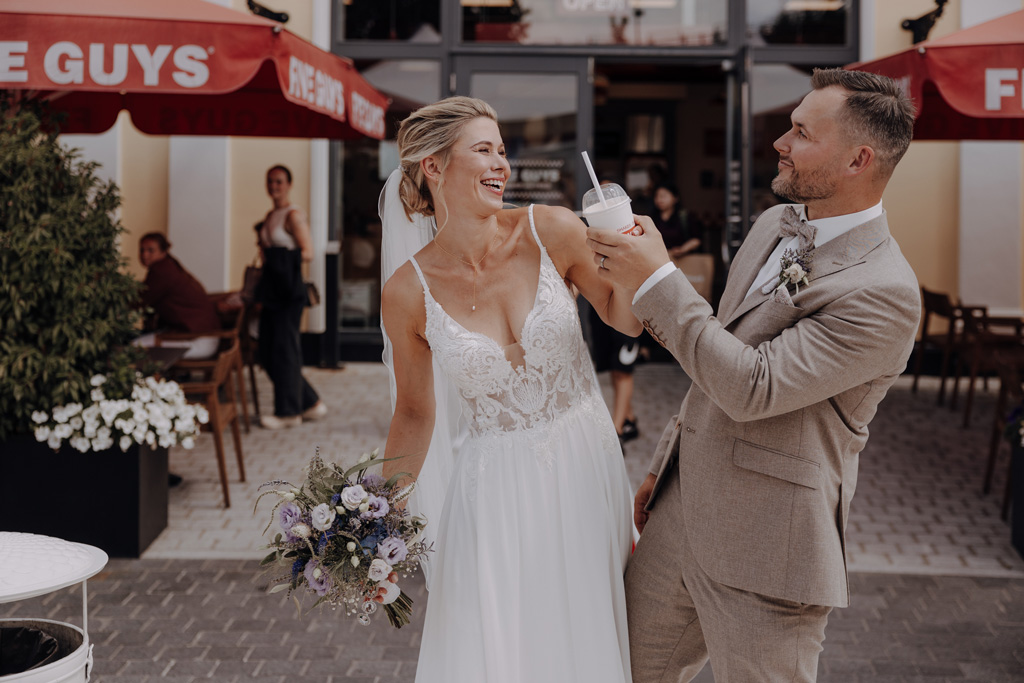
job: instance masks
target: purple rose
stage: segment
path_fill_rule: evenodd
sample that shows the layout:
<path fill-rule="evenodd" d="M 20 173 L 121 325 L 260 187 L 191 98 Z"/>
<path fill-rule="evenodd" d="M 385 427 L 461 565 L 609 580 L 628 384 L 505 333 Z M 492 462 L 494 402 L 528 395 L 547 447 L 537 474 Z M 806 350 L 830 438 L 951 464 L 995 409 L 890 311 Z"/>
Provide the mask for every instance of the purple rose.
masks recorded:
<path fill-rule="evenodd" d="M 293 502 L 287 502 L 280 506 L 278 513 L 279 524 L 283 531 L 288 532 L 294 525 L 302 520 L 302 512 L 298 505 Z"/>
<path fill-rule="evenodd" d="M 364 520 L 377 519 L 385 516 L 390 511 L 390 507 L 386 498 L 370 494 L 367 503 L 369 508 L 359 516 Z"/>
<path fill-rule="evenodd" d="M 330 590 L 332 583 L 330 576 L 326 569 L 322 566 L 319 560 L 313 559 L 307 563 L 303 573 L 306 580 L 310 588 L 316 592 L 318 596 L 323 596 Z"/>
<path fill-rule="evenodd" d="M 392 565 L 403 561 L 407 558 L 408 552 L 407 546 L 403 540 L 395 536 L 390 536 L 377 545 L 377 556 Z"/>
<path fill-rule="evenodd" d="M 365 487 L 371 487 L 375 488 L 381 486 L 386 483 L 386 481 L 383 476 L 375 473 L 366 473 L 361 480 L 361 484 Z"/>

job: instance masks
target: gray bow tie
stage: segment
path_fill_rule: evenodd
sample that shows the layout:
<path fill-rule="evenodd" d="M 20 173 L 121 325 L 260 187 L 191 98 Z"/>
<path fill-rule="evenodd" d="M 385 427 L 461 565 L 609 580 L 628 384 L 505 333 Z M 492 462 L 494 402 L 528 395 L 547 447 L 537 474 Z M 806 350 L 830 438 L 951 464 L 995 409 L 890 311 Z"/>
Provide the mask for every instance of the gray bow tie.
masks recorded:
<path fill-rule="evenodd" d="M 813 248 L 817 230 L 817 228 L 809 224 L 804 220 L 801 219 L 797 211 L 791 205 L 785 207 L 784 211 L 781 218 L 780 229 L 781 236 L 786 237 L 798 237 L 801 250 Z"/>

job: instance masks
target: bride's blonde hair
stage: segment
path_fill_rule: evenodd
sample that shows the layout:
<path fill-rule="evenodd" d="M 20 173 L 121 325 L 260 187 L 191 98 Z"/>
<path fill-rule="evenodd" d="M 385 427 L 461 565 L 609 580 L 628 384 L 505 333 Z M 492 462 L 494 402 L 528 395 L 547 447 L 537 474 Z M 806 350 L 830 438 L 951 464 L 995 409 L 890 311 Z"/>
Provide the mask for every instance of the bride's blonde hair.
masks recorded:
<path fill-rule="evenodd" d="M 483 117 L 497 122 L 497 114 L 489 104 L 479 99 L 455 95 L 417 110 L 399 124 L 397 140 L 402 178 L 399 193 L 406 215 L 410 218 L 416 212 L 430 217 L 435 215 L 435 198 L 444 206 L 443 189 L 443 173 L 450 161 L 452 147 L 460 136 L 465 125 L 471 120 Z M 433 198 L 420 162 L 431 155 L 437 155 L 441 174 L 438 184 L 439 197 Z"/>

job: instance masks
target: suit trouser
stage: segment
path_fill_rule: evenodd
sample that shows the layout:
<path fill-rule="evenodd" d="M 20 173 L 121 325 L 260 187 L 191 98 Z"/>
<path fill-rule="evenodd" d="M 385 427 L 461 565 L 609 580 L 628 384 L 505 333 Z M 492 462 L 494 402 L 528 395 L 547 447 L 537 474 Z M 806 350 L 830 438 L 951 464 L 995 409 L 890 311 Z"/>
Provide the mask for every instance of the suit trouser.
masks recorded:
<path fill-rule="evenodd" d="M 739 683 L 757 681 L 814 682 L 830 607 L 807 605 L 743 591 L 715 582 L 697 565 L 689 546 L 681 505 L 678 465 L 672 465 L 626 571 L 626 594 L 633 683 L 685 683 L 697 676 L 709 658 L 716 683 Z"/>
<path fill-rule="evenodd" d="M 283 308 L 261 309 L 259 321 L 259 342 L 260 362 L 274 385 L 274 414 L 279 417 L 288 417 L 298 415 L 315 405 L 318 400 L 317 394 L 302 375 L 302 356 L 299 326 L 304 305 L 300 302 Z"/>

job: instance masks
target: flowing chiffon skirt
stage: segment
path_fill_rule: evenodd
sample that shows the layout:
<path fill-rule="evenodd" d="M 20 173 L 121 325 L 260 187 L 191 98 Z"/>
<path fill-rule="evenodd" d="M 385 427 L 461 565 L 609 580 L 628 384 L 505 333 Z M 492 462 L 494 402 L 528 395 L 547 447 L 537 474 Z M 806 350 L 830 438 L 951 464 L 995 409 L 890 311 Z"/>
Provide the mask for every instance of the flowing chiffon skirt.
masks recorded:
<path fill-rule="evenodd" d="M 429 594 L 416 683 L 509 683 L 547 681 L 562 683 L 628 683 L 630 679 L 623 573 L 632 545 L 631 496 L 622 456 L 609 415 L 599 396 L 591 396 L 544 427 L 471 437 L 463 445 L 451 480 L 433 554 Z"/>

